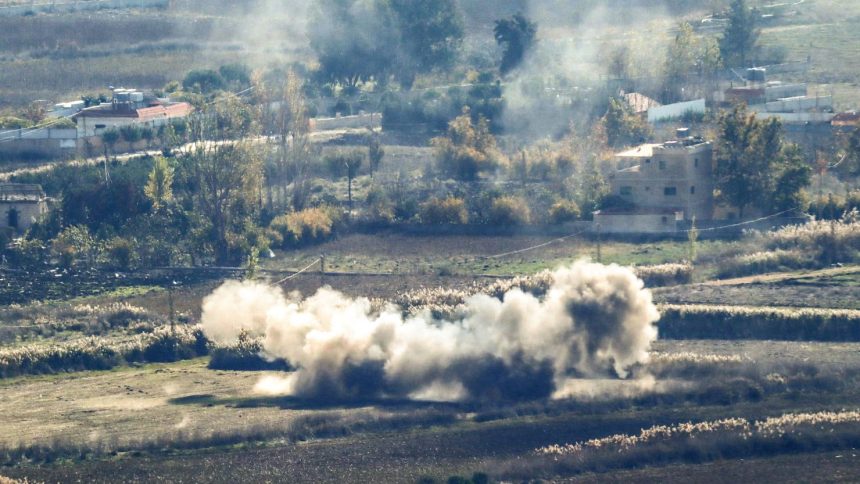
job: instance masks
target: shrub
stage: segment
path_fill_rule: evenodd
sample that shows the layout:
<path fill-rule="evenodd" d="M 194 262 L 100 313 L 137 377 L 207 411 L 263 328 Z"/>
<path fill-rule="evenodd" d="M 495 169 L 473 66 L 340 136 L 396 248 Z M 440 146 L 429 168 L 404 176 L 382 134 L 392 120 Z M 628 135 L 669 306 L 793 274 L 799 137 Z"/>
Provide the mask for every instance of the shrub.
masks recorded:
<path fill-rule="evenodd" d="M 785 250 L 777 249 L 770 251 L 762 251 L 733 257 L 721 263 L 718 272 L 718 277 L 737 277 L 781 270 L 798 269 L 815 265 L 809 254 L 797 249 Z"/>
<path fill-rule="evenodd" d="M 634 271 L 639 278 L 643 280 L 646 286 L 666 286 L 691 283 L 693 274 L 693 268 L 692 264 L 686 263 L 669 263 L 665 264 L 646 266 L 638 266 L 634 267 Z"/>
<path fill-rule="evenodd" d="M 108 241 L 106 248 L 110 263 L 114 267 L 121 270 L 129 270 L 132 266 L 135 255 L 135 244 L 132 239 L 116 237 Z"/>
<path fill-rule="evenodd" d="M 464 200 L 459 198 L 449 197 L 444 199 L 434 198 L 423 204 L 421 207 L 419 216 L 421 223 L 433 225 L 450 224 L 464 224 L 468 223 L 468 212 Z"/>
<path fill-rule="evenodd" d="M 333 210 L 321 207 L 314 207 L 276 217 L 270 224 L 270 228 L 279 234 L 284 245 L 298 245 L 307 244 L 324 240 L 331 236 L 335 222 L 332 217 Z"/>
<path fill-rule="evenodd" d="M 844 214 L 841 220 L 821 221 L 813 221 L 800 225 L 787 226 L 775 231 L 759 234 L 768 248 L 788 250 L 795 249 L 806 253 L 815 255 L 819 263 L 849 262 L 857 259 L 860 246 L 860 216 L 855 209 Z"/>
<path fill-rule="evenodd" d="M 659 307 L 661 318 L 657 324 L 662 337 L 673 339 L 762 339 L 812 341 L 860 341 L 860 311 L 856 310 L 822 309 L 818 308 L 792 308 L 698 305 L 674 305 L 666 304 Z"/>
<path fill-rule="evenodd" d="M 531 222 L 531 213 L 526 200 L 520 197 L 508 196 L 503 196 L 494 200 L 490 208 L 490 212 L 488 218 L 488 223 L 501 226 L 526 225 Z"/>
<path fill-rule="evenodd" d="M 0 349 L 0 379 L 28 374 L 47 374 L 68 371 L 95 370 L 103 370 L 131 362 L 162 361 L 173 361 L 207 354 L 208 350 L 205 338 L 199 327 L 178 326 L 174 328 L 163 326 L 151 332 L 137 335 L 130 339 L 118 341 L 99 337 L 93 337 L 47 345 L 29 345 L 12 348 Z"/>
<path fill-rule="evenodd" d="M 228 346 L 215 346 L 210 352 L 210 360 L 208 368 L 212 369 L 242 371 L 280 370 L 285 371 L 290 370 L 290 366 L 284 359 L 269 359 L 265 357 L 261 340 L 251 338 L 246 332 L 239 334 L 238 343 Z"/>
<path fill-rule="evenodd" d="M 579 206 L 573 201 L 562 199 L 559 200 L 550 207 L 549 214 L 549 221 L 553 224 L 560 224 L 576 220 L 580 217 L 581 213 Z"/>

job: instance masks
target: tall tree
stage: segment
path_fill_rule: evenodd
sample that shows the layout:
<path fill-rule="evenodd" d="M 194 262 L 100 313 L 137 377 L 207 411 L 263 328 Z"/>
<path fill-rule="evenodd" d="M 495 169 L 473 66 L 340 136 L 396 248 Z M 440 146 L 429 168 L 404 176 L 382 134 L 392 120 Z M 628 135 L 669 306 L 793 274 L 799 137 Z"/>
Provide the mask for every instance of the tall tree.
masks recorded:
<path fill-rule="evenodd" d="M 393 14 L 399 42 L 399 49 L 396 61 L 395 73 L 402 86 L 407 89 L 411 88 L 416 75 L 450 67 L 455 60 L 462 44 L 464 33 L 464 21 L 457 0 L 386 0 Z"/>
<path fill-rule="evenodd" d="M 527 54 L 534 46 L 537 34 L 537 24 L 525 17 L 520 12 L 508 18 L 495 21 L 494 34 L 497 43 L 504 48 L 500 69 L 503 75 L 508 73 L 517 68 L 522 62 Z"/>
<path fill-rule="evenodd" d="M 843 138 L 840 156 L 836 170 L 843 179 L 847 181 L 854 178 L 856 183 L 856 178 L 860 177 L 860 128 L 854 128 Z"/>
<path fill-rule="evenodd" d="M 311 13 L 311 23 L 315 27 L 310 29 L 309 38 L 311 47 L 317 55 L 320 65 L 320 73 L 323 81 L 341 84 L 354 89 L 361 80 L 387 77 L 390 73 L 393 60 L 397 56 L 398 38 L 391 9 L 386 4 L 374 1 L 338 0 L 318 0 Z"/>
<path fill-rule="evenodd" d="M 346 176 L 348 181 L 348 203 L 351 211 L 353 206 L 352 197 L 352 184 L 355 177 L 357 177 L 365 155 L 359 151 L 350 151 L 348 152 L 343 152 L 332 155 L 326 158 L 326 163 L 333 176 L 336 178 Z"/>
<path fill-rule="evenodd" d="M 243 260 L 247 256 L 242 251 L 248 249 L 246 232 L 259 206 L 262 166 L 259 150 L 248 139 L 256 134 L 257 126 L 250 111 L 250 107 L 231 95 L 221 97 L 205 112 L 193 118 L 190 128 L 196 142 L 184 149 L 179 159 L 187 185 L 186 192 L 199 220 L 198 241 L 201 248 L 210 250 L 217 264 L 235 263 Z"/>
<path fill-rule="evenodd" d="M 722 114 L 720 118 L 720 134 L 717 147 L 715 172 L 717 189 L 721 200 L 737 207 L 742 218 L 747 207 L 756 206 L 764 210 L 786 210 L 797 206 L 800 189 L 808 185 L 811 172 L 804 162 L 797 147 L 783 143 L 781 123 L 775 117 L 759 121 L 753 113 L 748 113 L 745 106 L 739 105 L 729 112 Z"/>
<path fill-rule="evenodd" d="M 156 156 L 153 167 L 148 177 L 144 192 L 152 203 L 155 210 L 159 210 L 172 200 L 173 196 L 172 188 L 174 172 L 167 159 L 162 156 Z"/>
<path fill-rule="evenodd" d="M 760 32 L 757 28 L 757 19 L 759 12 L 755 9 L 748 8 L 745 0 L 733 0 L 730 7 L 728 26 L 719 41 L 720 52 L 726 67 L 746 67 L 753 56 Z"/>

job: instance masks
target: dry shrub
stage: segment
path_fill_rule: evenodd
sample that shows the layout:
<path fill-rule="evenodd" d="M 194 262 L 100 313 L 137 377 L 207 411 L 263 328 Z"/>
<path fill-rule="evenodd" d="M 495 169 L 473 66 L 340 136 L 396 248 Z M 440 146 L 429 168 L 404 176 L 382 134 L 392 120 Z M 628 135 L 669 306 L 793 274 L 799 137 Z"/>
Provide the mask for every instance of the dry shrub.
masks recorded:
<path fill-rule="evenodd" d="M 761 234 L 757 234 L 769 249 L 797 250 L 816 255 L 818 262 L 823 263 L 848 262 L 858 260 L 858 250 L 860 250 L 860 213 L 855 209 L 845 214 L 840 220 L 827 221 L 823 220 L 809 222 L 805 224 L 784 227 L 778 230 Z"/>
<path fill-rule="evenodd" d="M 526 225 L 531 222 L 531 212 L 527 202 L 523 197 L 507 196 L 503 196 L 494 200 L 490 208 L 488 219 L 489 224 L 501 226 L 509 226 Z"/>
<path fill-rule="evenodd" d="M 554 203 L 549 210 L 549 221 L 553 224 L 561 224 L 579 219 L 581 215 L 580 207 L 574 201 L 561 199 Z"/>
<path fill-rule="evenodd" d="M 422 204 L 419 215 L 421 223 L 433 225 L 460 224 L 465 224 L 469 222 L 468 212 L 464 200 L 460 198 L 450 197 L 444 199 L 434 198 Z"/>
<path fill-rule="evenodd" d="M 283 245 L 299 245 L 322 241 L 331 236 L 335 222 L 334 209 L 326 207 L 314 207 L 276 217 L 270 224 L 270 229 L 277 233 Z"/>
<path fill-rule="evenodd" d="M 207 343 L 199 327 L 178 326 L 174 328 L 162 326 L 149 333 L 139 334 L 127 339 L 111 339 L 100 337 L 92 337 L 47 345 L 32 344 L 11 348 L 0 349 L 0 378 L 6 378 L 28 374 L 47 374 L 71 371 L 94 370 L 104 370 L 132 362 L 167 362 L 191 358 L 207 354 Z"/>
<path fill-rule="evenodd" d="M 695 462 L 790 453 L 807 450 L 822 451 L 855 447 L 860 441 L 860 411 L 824 412 L 814 413 L 798 413 L 752 421 L 742 418 L 732 418 L 694 423 L 690 422 L 671 425 L 658 425 L 642 430 L 637 434 L 618 434 L 572 444 L 552 445 L 537 449 L 530 455 L 510 464 L 497 466 L 497 473 L 507 479 L 526 477 L 569 475 L 613 468 L 625 468 L 679 461 Z"/>
<path fill-rule="evenodd" d="M 643 280 L 646 286 L 653 287 L 686 284 L 692 282 L 693 270 L 693 265 L 687 262 L 682 263 L 672 263 L 644 266 L 634 266 L 634 271 L 639 278 Z"/>
<path fill-rule="evenodd" d="M 860 310 L 813 308 L 789 308 L 710 305 L 680 305 L 664 304 L 659 307 L 661 318 L 658 324 L 661 337 L 672 339 L 762 339 L 812 341 L 860 341 Z"/>
<path fill-rule="evenodd" d="M 769 272 L 804 268 L 814 266 L 816 262 L 811 259 L 809 254 L 799 249 L 791 249 L 787 250 L 777 249 L 776 250 L 755 252 L 755 253 L 737 256 L 720 263 L 718 277 L 738 277 Z"/>

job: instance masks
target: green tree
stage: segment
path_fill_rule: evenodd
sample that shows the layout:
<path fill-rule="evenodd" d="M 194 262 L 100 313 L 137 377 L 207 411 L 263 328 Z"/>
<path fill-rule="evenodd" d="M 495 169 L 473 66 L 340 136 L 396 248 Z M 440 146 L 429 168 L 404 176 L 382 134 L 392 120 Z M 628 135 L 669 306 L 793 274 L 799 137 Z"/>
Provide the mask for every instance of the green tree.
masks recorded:
<path fill-rule="evenodd" d="M 719 42 L 719 46 L 722 59 L 727 67 L 746 67 L 754 53 L 760 33 L 757 27 L 757 18 L 759 14 L 757 10 L 748 8 L 745 0 L 732 0 L 729 12 L 729 23 Z"/>
<path fill-rule="evenodd" d="M 796 207 L 799 202 L 800 190 L 810 182 L 811 170 L 803 161 L 800 151 L 795 145 L 788 145 L 783 142 L 781 122 L 775 118 L 760 120 L 744 106 L 740 105 L 720 116 L 720 132 L 717 146 L 715 171 L 716 179 L 716 188 L 722 200 L 737 207 L 742 219 L 747 206 L 756 206 L 765 210 L 786 210 Z"/>
<path fill-rule="evenodd" d="M 444 175 L 455 179 L 467 181 L 476 180 L 481 174 L 494 171 L 502 165 L 504 161 L 503 156 L 496 146 L 496 140 L 490 131 L 488 122 L 482 117 L 477 123 L 473 123 L 468 109 L 464 109 L 464 113 L 450 122 L 446 136 L 434 138 L 431 142 L 435 150 L 435 155 L 438 169 Z"/>
<path fill-rule="evenodd" d="M 186 75 L 182 82 L 183 89 L 187 91 L 209 94 L 215 91 L 224 89 L 226 85 L 224 78 L 217 71 L 210 69 L 192 70 Z"/>
<path fill-rule="evenodd" d="M 509 18 L 497 20 L 494 27 L 494 36 L 498 44 L 504 48 L 500 69 L 503 75 L 508 73 L 515 69 L 521 64 L 525 57 L 534 46 L 537 34 L 537 24 L 525 17 L 520 12 Z"/>
<path fill-rule="evenodd" d="M 617 98 L 610 98 L 607 112 L 603 119 L 608 144 L 615 147 L 628 145 L 641 142 L 650 135 L 650 128 L 645 120 L 635 114 L 625 100 Z"/>
<path fill-rule="evenodd" d="M 309 31 L 310 46 L 317 56 L 320 65 L 319 72 L 322 81 L 340 84 L 353 89 L 363 80 L 386 78 L 391 72 L 393 61 L 397 56 L 398 38 L 392 11 L 387 3 L 376 1 L 334 0 L 320 0 L 315 2 L 311 14 L 311 23 L 315 27 Z"/>
<path fill-rule="evenodd" d="M 195 142 L 182 151 L 179 161 L 187 199 L 197 217 L 195 233 L 199 250 L 206 251 L 210 249 L 217 264 L 241 262 L 252 248 L 249 243 L 250 232 L 260 207 L 262 176 L 262 157 L 259 147 L 248 140 L 257 134 L 258 124 L 254 122 L 249 106 L 241 102 L 232 94 L 220 98 L 204 112 L 190 121 L 189 129 Z"/>
<path fill-rule="evenodd" d="M 399 49 L 396 61 L 395 72 L 400 83 L 405 89 L 410 89 L 417 74 L 428 73 L 435 70 L 449 68 L 455 61 L 461 47 L 464 35 L 464 21 L 457 0 L 386 0 L 392 12 L 398 36 Z"/>
<path fill-rule="evenodd" d="M 155 158 L 153 167 L 149 175 L 144 191 L 146 195 L 152 203 L 155 210 L 159 210 L 173 199 L 172 183 L 173 185 L 174 171 L 166 158 L 159 156 Z"/>

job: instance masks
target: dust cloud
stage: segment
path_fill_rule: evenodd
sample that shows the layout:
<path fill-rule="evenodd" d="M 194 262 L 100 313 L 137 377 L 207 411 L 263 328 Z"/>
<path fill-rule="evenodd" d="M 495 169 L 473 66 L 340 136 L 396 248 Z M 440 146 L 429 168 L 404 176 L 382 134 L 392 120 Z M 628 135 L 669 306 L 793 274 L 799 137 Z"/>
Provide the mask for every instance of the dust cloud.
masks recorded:
<path fill-rule="evenodd" d="M 553 285 L 542 299 L 517 289 L 507 292 L 501 300 L 482 294 L 468 298 L 463 318 L 455 320 L 439 320 L 426 313 L 405 317 L 399 308 L 392 306 L 374 312 L 368 299 L 352 298 L 326 287 L 307 299 L 258 282 L 227 282 L 203 300 L 202 327 L 207 337 L 218 344 L 234 344 L 243 332 L 262 339 L 265 357 L 287 359 L 297 370 L 281 380 L 268 378 L 260 383 L 257 391 L 323 400 L 351 400 L 385 397 L 442 400 L 524 400 L 546 398 L 570 386 L 569 380 L 625 378 L 632 366 L 647 362 L 649 346 L 656 338 L 658 313 L 649 293 L 631 270 L 614 265 L 607 266 L 582 261 L 553 272 Z"/>

